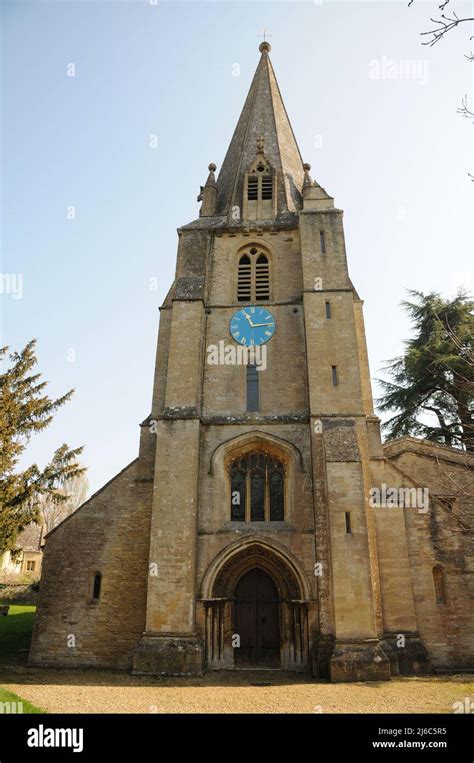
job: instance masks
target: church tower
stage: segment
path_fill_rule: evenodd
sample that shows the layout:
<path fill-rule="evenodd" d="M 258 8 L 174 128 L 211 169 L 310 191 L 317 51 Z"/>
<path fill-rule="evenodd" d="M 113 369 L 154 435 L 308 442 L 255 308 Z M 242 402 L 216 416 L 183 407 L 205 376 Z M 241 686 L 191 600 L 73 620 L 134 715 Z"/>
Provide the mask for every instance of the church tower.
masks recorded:
<path fill-rule="evenodd" d="M 312 671 L 339 680 L 390 677 L 389 660 L 378 644 L 382 635 L 380 591 L 374 521 L 366 500 L 370 489 L 369 454 L 381 455 L 378 421 L 373 412 L 361 302 L 351 282 L 347 268 L 342 211 L 335 207 L 333 198 L 310 176 L 310 166 L 303 162 L 270 61 L 268 41 L 260 45 L 261 58 L 217 180 L 213 163 L 198 200 L 202 201 L 199 219 L 180 228 L 175 282 L 162 305 L 152 412 L 142 426 L 141 460 L 144 476 L 154 480 L 145 631 L 132 665 L 136 673 L 195 674 L 206 668 L 262 665 Z"/>
<path fill-rule="evenodd" d="M 406 436 L 381 445 L 378 417 L 374 416 L 361 302 L 348 274 L 342 212 L 315 179 L 300 154 L 269 58 L 270 44 L 262 42 L 260 61 L 218 177 L 213 163 L 199 195 L 200 217 L 180 229 L 175 279 L 161 309 L 151 414 L 141 423 L 139 456 L 47 535 L 30 664 L 109 667 L 146 675 L 194 675 L 216 669 L 269 668 L 307 672 L 333 681 L 382 680 L 394 675 L 473 666 L 474 624 L 470 617 L 468 543 L 458 525 L 457 500 L 461 511 L 470 511 L 465 497 L 454 498 L 444 478 L 455 473 L 459 485 L 471 475 L 472 458 L 452 448 Z M 388 485 L 397 497 L 391 502 L 374 500 Z M 429 491 L 429 503 L 406 500 Z"/>

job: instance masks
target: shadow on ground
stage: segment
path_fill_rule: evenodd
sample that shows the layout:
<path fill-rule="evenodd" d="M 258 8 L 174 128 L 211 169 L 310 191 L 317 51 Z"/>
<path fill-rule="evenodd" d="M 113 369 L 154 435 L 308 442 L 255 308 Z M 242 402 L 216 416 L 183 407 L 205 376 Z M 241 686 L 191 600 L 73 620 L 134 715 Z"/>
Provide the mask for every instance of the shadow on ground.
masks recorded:
<path fill-rule="evenodd" d="M 0 665 L 0 684 L 13 682 L 26 685 L 31 684 L 67 685 L 73 683 L 79 686 L 102 686 L 143 687 L 147 686 L 176 687 L 229 687 L 250 686 L 259 687 L 312 684 L 326 684 L 331 685 L 329 681 L 315 678 L 305 673 L 293 673 L 276 670 L 249 670 L 213 671 L 198 677 L 135 676 L 125 672 L 91 668 L 72 669 L 68 668 L 32 667 L 25 665 Z M 474 680 L 474 674 L 459 673 L 430 676 L 407 676 L 395 678 L 391 681 L 413 683 L 429 683 L 435 681 L 441 683 L 458 683 L 463 684 Z M 360 682 L 359 686 L 364 685 L 375 690 L 390 684 L 392 682 Z"/>

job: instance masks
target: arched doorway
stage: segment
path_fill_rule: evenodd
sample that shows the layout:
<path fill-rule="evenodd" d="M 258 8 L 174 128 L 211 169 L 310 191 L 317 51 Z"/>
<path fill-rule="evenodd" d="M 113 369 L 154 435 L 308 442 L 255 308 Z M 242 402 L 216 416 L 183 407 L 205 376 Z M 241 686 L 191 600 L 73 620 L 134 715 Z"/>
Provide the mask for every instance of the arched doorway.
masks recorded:
<path fill-rule="evenodd" d="M 262 539 L 249 538 L 238 541 L 222 550 L 209 566 L 202 583 L 201 594 L 203 635 L 206 645 L 206 664 L 209 669 L 222 669 L 255 665 L 256 661 L 265 667 L 275 666 L 287 670 L 309 670 L 309 644 L 310 628 L 317 620 L 317 612 L 309 584 L 297 561 L 286 551 Z M 254 621 L 259 612 L 266 622 L 258 624 Z"/>
<path fill-rule="evenodd" d="M 255 567 L 243 575 L 238 582 L 235 591 L 234 614 L 234 634 L 239 636 L 240 645 L 235 651 L 235 665 L 241 667 L 247 666 L 280 667 L 280 628 L 279 597 L 277 588 L 271 577 L 259 567 Z"/>

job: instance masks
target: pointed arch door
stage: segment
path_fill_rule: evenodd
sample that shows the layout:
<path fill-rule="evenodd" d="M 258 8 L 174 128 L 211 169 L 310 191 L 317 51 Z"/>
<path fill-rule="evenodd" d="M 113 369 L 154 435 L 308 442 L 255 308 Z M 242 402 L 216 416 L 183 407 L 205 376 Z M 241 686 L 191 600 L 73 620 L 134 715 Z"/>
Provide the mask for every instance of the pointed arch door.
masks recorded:
<path fill-rule="evenodd" d="M 280 634 L 279 597 L 277 588 L 271 577 L 260 568 L 255 567 L 243 575 L 235 589 L 234 612 L 234 633 L 240 636 L 240 647 L 236 648 L 234 652 L 235 665 L 242 667 L 248 666 L 279 667 L 280 663 Z"/>

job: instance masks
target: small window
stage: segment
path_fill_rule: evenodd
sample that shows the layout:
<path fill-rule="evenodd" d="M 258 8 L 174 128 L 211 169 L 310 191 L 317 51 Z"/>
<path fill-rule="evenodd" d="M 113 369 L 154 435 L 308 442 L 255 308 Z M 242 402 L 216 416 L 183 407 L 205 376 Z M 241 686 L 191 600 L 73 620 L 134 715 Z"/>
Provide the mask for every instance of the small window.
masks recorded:
<path fill-rule="evenodd" d="M 326 319 L 330 319 L 331 317 L 331 306 L 329 301 L 326 301 L 325 303 Z"/>
<path fill-rule="evenodd" d="M 98 572 L 94 574 L 92 599 L 97 601 L 100 599 L 101 587 L 101 583 L 102 577 L 101 573 Z"/>
<path fill-rule="evenodd" d="M 247 177 L 247 200 L 252 202 L 273 200 L 273 174 L 263 164 L 259 164 L 256 169 L 258 174 L 249 174 Z"/>
<path fill-rule="evenodd" d="M 258 176 L 248 176 L 248 200 L 252 201 L 256 201 L 258 198 Z"/>
<path fill-rule="evenodd" d="M 256 365 L 248 365 L 246 371 L 247 397 L 247 412 L 255 412 L 259 411 L 259 373 Z"/>
<path fill-rule="evenodd" d="M 337 386 L 338 384 L 338 377 L 337 366 L 332 366 L 332 382 L 333 386 Z"/>
<path fill-rule="evenodd" d="M 263 175 L 262 178 L 262 200 L 272 200 L 272 175 Z"/>
<path fill-rule="evenodd" d="M 27 571 L 34 571 L 36 566 L 35 561 L 27 561 Z"/>
<path fill-rule="evenodd" d="M 439 565 L 433 568 L 433 579 L 435 591 L 436 603 L 439 604 L 446 604 L 445 580 L 443 567 Z"/>
<path fill-rule="evenodd" d="M 255 273 L 255 296 L 257 301 L 269 301 L 269 265 L 267 257 L 263 254 L 260 254 L 256 260 Z"/>
<path fill-rule="evenodd" d="M 246 255 L 245 255 L 240 258 L 238 268 L 238 280 L 237 293 L 238 301 L 247 302 L 251 301 L 252 270 L 250 258 Z"/>
<path fill-rule="evenodd" d="M 322 229 L 320 232 L 320 246 L 321 252 L 322 254 L 326 254 L 326 250 L 325 233 Z"/>
<path fill-rule="evenodd" d="M 352 534 L 351 523 L 351 516 L 350 512 L 345 512 L 345 528 L 346 534 Z"/>

